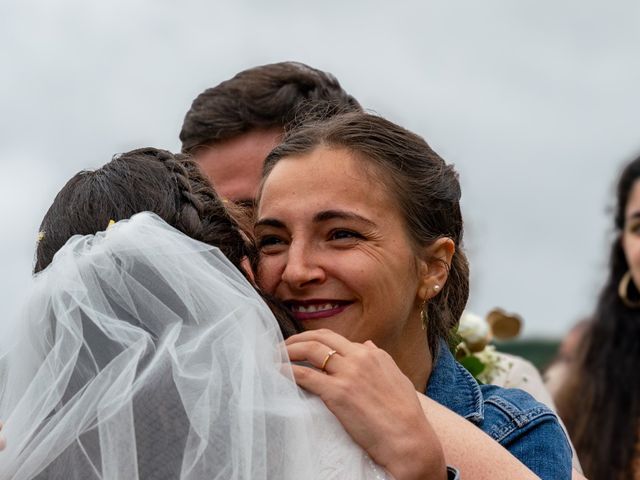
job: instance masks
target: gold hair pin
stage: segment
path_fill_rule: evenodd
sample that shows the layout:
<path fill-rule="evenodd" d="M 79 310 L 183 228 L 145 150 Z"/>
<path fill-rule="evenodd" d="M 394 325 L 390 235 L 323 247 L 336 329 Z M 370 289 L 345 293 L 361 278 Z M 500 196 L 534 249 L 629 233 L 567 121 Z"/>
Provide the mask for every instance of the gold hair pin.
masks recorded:
<path fill-rule="evenodd" d="M 45 231 L 39 231 L 37 235 L 37 243 L 41 242 L 45 237 Z"/>
<path fill-rule="evenodd" d="M 116 222 L 112 219 L 110 219 L 108 223 L 107 229 L 114 225 Z"/>

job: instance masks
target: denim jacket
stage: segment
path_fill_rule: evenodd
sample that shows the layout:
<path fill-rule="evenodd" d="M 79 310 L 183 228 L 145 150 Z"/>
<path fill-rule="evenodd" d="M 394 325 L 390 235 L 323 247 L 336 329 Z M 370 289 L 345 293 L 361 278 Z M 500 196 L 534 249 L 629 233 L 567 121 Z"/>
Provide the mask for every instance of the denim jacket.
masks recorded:
<path fill-rule="evenodd" d="M 555 415 L 549 408 L 533 399 L 530 395 L 520 389 L 509 389 L 491 385 L 479 385 L 467 370 L 454 359 L 445 342 L 441 343 L 427 387 L 426 395 L 473 423 L 499 443 L 542 479 L 556 480 L 571 479 L 571 468 L 572 452 L 566 436 Z M 473 448 L 473 444 L 466 447 Z"/>

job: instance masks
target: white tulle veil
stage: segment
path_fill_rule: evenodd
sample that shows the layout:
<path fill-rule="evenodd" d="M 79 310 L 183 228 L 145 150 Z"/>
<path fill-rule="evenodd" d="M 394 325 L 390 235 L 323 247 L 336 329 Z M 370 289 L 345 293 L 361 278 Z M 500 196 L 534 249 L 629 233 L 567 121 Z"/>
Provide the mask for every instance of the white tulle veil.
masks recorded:
<path fill-rule="evenodd" d="M 5 421 L 6 450 L 0 454 L 0 479 L 256 479 L 375 478 L 382 474 L 351 441 L 319 400 L 302 394 L 293 381 L 278 325 L 265 304 L 238 270 L 215 248 L 188 238 L 152 214 L 144 212 L 94 235 L 74 237 L 57 253 L 52 264 L 34 278 L 34 287 L 23 315 L 15 321 L 4 321 L 0 327 L 0 419 Z"/>

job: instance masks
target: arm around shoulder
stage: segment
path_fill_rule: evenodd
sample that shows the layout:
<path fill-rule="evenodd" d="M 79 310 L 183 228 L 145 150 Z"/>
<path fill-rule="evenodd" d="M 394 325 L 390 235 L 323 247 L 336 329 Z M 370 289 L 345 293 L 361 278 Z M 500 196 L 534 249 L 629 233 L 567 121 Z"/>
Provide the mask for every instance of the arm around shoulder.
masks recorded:
<path fill-rule="evenodd" d="M 515 389 L 502 389 L 488 394 L 485 401 L 484 420 L 493 426 L 486 432 L 509 451 L 532 471 L 544 480 L 570 479 L 572 475 L 572 450 L 567 437 L 555 414 L 546 406 L 536 401 L 525 392 Z"/>
<path fill-rule="evenodd" d="M 455 467 L 460 473 L 459 478 L 472 478 L 478 480 L 488 480 L 537 479 L 537 476 L 499 444 L 471 423 L 443 406 L 423 395 L 417 394 L 426 416 L 436 433 L 444 451 L 446 463 Z"/>

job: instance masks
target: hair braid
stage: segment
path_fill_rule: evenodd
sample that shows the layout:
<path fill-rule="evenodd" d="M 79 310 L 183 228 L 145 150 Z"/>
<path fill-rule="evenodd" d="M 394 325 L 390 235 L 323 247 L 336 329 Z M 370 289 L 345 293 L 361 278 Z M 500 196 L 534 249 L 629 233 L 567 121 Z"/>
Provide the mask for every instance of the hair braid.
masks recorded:
<path fill-rule="evenodd" d="M 195 239 L 218 247 L 238 268 L 243 257 L 252 258 L 255 248 L 247 245 L 240 229 L 194 161 L 187 155 L 146 147 L 115 156 L 112 161 L 96 171 L 84 171 L 73 177 L 59 194 L 44 219 L 40 230 L 45 233 L 37 248 L 35 271 L 40 271 L 50 263 L 54 255 L 71 236 L 93 234 L 106 228 L 110 220 L 121 220 L 143 211 L 152 211 L 182 232 Z"/>
<path fill-rule="evenodd" d="M 114 156 L 111 161 L 96 171 L 82 171 L 72 177 L 58 194 L 41 223 L 42 237 L 37 246 L 34 272 L 39 272 L 51 263 L 56 252 L 74 235 L 90 235 L 105 229 L 111 219 L 116 221 L 129 218 L 137 213 L 146 211 L 153 212 L 170 225 L 196 240 L 217 247 L 243 274 L 247 275 L 241 264 L 243 258 L 255 263 L 256 248 L 248 239 L 243 226 L 238 225 L 235 212 L 230 213 L 226 207 L 235 208 L 232 204 L 223 204 L 207 179 L 201 172 L 197 164 L 190 156 L 147 147 Z M 285 337 L 302 330 L 287 310 L 267 296 L 265 300 L 272 309 Z"/>
<path fill-rule="evenodd" d="M 245 232 L 249 231 L 249 225 L 236 225 L 241 215 L 233 215 L 225 207 L 208 180 L 202 173 L 196 162 L 188 154 L 174 154 L 167 151 L 148 148 L 130 152 L 154 157 L 161 162 L 170 173 L 176 185 L 176 210 L 173 224 L 179 229 L 189 236 L 204 242 L 217 245 L 234 264 L 238 264 L 246 256 L 251 262 L 257 253 L 251 242 L 239 241 L 248 239 Z"/>

